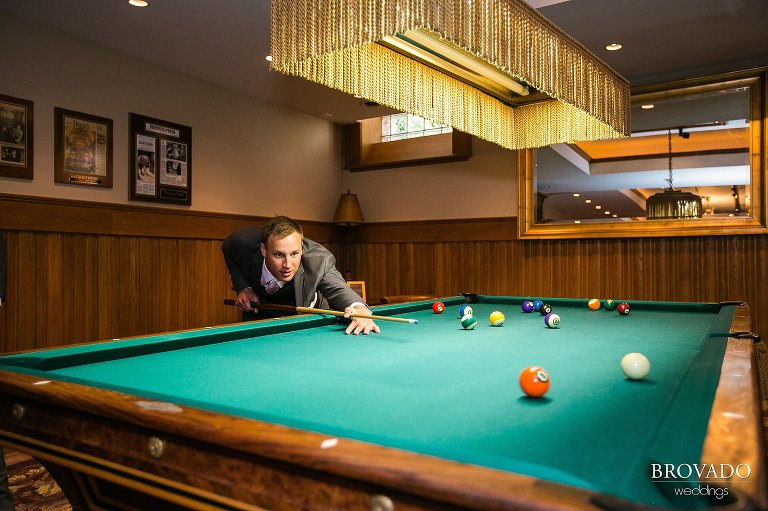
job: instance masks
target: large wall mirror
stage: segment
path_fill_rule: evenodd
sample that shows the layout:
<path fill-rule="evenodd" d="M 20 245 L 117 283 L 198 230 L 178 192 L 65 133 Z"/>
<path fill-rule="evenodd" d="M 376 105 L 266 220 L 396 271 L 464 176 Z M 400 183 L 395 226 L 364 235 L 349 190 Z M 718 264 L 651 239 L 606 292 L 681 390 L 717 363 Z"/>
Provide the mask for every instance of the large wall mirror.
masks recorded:
<path fill-rule="evenodd" d="M 518 231 L 521 238 L 624 237 L 768 233 L 766 217 L 766 165 L 768 158 L 766 143 L 766 68 L 632 89 L 632 136 L 624 139 L 571 144 L 561 144 L 533 150 L 518 151 L 518 179 L 519 201 Z"/>

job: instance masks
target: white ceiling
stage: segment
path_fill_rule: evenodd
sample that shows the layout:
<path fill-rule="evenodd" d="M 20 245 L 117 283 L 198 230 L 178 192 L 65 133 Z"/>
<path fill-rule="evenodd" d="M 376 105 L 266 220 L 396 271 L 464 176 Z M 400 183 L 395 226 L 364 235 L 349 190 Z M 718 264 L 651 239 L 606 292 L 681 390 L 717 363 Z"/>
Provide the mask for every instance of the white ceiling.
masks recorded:
<path fill-rule="evenodd" d="M 360 100 L 297 78 L 286 77 L 270 71 L 265 56 L 269 54 L 269 0 L 150 0 L 150 7 L 134 8 L 125 0 L 0 0 L 0 10 L 13 14 L 218 85 L 342 124 L 388 113 L 383 107 L 365 108 Z M 543 5 L 539 11 L 636 85 L 768 64 L 768 0 L 529 0 L 534 6 Z M 625 46 L 620 52 L 608 52 L 603 48 L 609 42 L 620 42 Z"/>

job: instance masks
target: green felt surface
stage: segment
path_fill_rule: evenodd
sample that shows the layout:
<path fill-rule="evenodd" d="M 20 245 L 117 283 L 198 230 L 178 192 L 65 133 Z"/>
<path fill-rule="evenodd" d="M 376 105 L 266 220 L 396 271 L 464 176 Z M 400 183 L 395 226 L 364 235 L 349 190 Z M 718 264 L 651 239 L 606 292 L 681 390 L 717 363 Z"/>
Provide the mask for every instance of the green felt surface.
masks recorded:
<path fill-rule="evenodd" d="M 733 308 L 702 304 L 635 303 L 628 317 L 613 311 L 587 309 L 586 300 L 548 300 L 561 318 L 560 329 L 547 329 L 540 314 L 521 312 L 519 297 L 485 297 L 473 307 L 479 324 L 475 330 L 462 330 L 457 312 L 462 299 L 448 299 L 444 314 L 433 314 L 429 302 L 377 309 L 376 314 L 394 313 L 419 320 L 419 325 L 381 322 L 382 335 L 344 336 L 344 326 L 320 316 L 295 318 L 270 325 L 242 325 L 97 345 L 55 350 L 24 356 L 0 358 L 0 364 L 26 366 L 25 371 L 159 399 L 390 446 L 570 484 L 648 504 L 669 504 L 649 476 L 651 463 L 696 463 L 699 459 Z M 526 398 L 518 388 L 518 373 L 531 364 L 547 368 L 553 382 L 543 399 Z M 626 380 L 618 362 L 628 352 L 642 352 L 653 364 L 649 377 L 641 381 Z M 503 327 L 491 327 L 487 317 L 496 309 L 507 316 Z"/>

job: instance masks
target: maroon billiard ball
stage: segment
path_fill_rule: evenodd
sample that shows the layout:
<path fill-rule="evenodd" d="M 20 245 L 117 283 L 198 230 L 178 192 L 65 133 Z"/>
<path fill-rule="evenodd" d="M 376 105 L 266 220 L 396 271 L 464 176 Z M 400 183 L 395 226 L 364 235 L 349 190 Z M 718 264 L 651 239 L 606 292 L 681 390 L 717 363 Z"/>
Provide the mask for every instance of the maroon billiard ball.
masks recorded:
<path fill-rule="evenodd" d="M 630 306 L 628 303 L 624 302 L 618 305 L 616 309 L 619 314 L 622 315 L 628 315 L 630 312 Z"/>

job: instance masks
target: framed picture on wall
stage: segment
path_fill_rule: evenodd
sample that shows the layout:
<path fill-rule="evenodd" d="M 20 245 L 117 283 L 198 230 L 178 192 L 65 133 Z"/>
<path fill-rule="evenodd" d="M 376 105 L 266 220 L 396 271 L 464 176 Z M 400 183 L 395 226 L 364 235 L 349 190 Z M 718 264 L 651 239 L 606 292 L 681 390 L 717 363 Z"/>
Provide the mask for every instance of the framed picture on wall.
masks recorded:
<path fill-rule="evenodd" d="M 33 102 L 31 101 L 0 94 L 0 177 L 9 177 L 33 180 Z"/>
<path fill-rule="evenodd" d="M 55 182 L 108 188 L 112 188 L 113 174 L 112 164 L 113 140 L 113 120 L 55 107 L 54 112 L 55 123 L 54 128 L 55 154 L 54 167 Z"/>
<path fill-rule="evenodd" d="M 130 200 L 136 200 L 187 205 L 191 205 L 192 159 L 191 128 L 175 123 L 152 118 L 137 114 L 131 113 L 130 118 L 131 177 Z"/>

